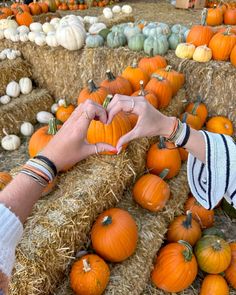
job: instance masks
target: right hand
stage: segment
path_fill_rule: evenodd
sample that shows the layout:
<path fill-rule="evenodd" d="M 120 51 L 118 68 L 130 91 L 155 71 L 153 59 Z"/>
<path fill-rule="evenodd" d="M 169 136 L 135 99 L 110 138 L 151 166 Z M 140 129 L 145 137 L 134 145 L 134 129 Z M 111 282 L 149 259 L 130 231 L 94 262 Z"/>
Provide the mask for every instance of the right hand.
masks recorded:
<path fill-rule="evenodd" d="M 167 136 L 171 134 L 173 126 L 175 119 L 172 117 L 168 117 L 164 115 L 156 109 L 142 96 L 134 97 L 127 96 L 116 94 L 112 100 L 109 104 L 107 108 L 108 115 L 108 119 L 107 124 L 110 124 L 114 116 L 121 111 L 135 114 L 139 117 L 136 125 L 131 131 L 120 138 L 116 146 L 118 153 L 122 150 L 122 146 L 135 138 L 157 136 L 155 135 Z"/>

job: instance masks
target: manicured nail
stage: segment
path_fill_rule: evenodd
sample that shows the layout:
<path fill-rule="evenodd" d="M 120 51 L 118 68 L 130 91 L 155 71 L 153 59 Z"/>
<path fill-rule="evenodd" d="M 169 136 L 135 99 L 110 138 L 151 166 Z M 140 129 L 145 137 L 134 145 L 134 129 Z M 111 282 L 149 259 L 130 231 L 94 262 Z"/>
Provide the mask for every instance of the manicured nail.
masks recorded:
<path fill-rule="evenodd" d="M 110 153 L 115 154 L 117 154 L 118 150 L 117 152 L 117 149 L 114 149 L 110 151 Z"/>

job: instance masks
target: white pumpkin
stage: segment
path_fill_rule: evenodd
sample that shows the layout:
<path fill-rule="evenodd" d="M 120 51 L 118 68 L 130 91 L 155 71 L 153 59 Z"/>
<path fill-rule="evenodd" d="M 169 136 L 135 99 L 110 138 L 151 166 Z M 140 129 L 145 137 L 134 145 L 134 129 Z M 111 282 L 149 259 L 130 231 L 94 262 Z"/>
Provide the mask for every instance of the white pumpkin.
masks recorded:
<path fill-rule="evenodd" d="M 41 111 L 37 113 L 36 118 L 38 122 L 43 124 L 47 124 L 51 118 L 54 118 L 53 114 L 49 113 L 51 112 L 43 111 Z"/>
<path fill-rule="evenodd" d="M 0 99 L 1 104 L 8 104 L 11 100 L 11 98 L 7 95 L 3 95 L 5 96 L 1 96 Z"/>
<path fill-rule="evenodd" d="M 83 16 L 82 18 L 79 14 L 77 17 L 83 24 L 84 21 Z"/>
<path fill-rule="evenodd" d="M 20 129 L 21 134 L 25 136 L 31 136 L 33 134 L 34 130 L 34 126 L 29 122 L 25 122 L 21 124 Z"/>
<path fill-rule="evenodd" d="M 17 29 L 17 32 L 20 34 L 28 34 L 30 30 L 29 29 L 27 26 L 23 25 L 21 27 L 20 25 Z"/>
<path fill-rule="evenodd" d="M 32 83 L 31 79 L 27 78 L 29 77 L 23 77 L 25 78 L 21 78 L 19 82 L 20 90 L 22 94 L 29 94 L 32 90 L 33 86 L 32 88 Z"/>
<path fill-rule="evenodd" d="M 127 14 L 131 14 L 132 12 L 132 7 L 129 5 L 123 5 L 122 8 L 122 12 Z"/>
<path fill-rule="evenodd" d="M 103 14 L 107 12 L 111 12 L 111 8 L 107 7 L 103 9 Z"/>
<path fill-rule="evenodd" d="M 4 30 L 0 30 L 0 40 L 4 39 Z"/>
<path fill-rule="evenodd" d="M 54 115 L 55 114 L 59 107 L 58 103 L 54 103 L 51 107 L 51 111 Z"/>
<path fill-rule="evenodd" d="M 66 100 L 62 98 L 58 100 L 58 106 L 65 106 L 66 104 Z"/>
<path fill-rule="evenodd" d="M 7 54 L 2 51 L 0 54 L 0 60 L 5 60 L 7 58 Z"/>
<path fill-rule="evenodd" d="M 116 13 L 120 13 L 121 11 L 121 7 L 118 5 L 116 5 L 112 8 L 112 12 L 116 14 Z"/>
<path fill-rule="evenodd" d="M 14 97 L 15 98 L 19 96 L 20 92 L 20 88 L 19 84 L 15 81 L 12 81 L 7 85 L 6 90 L 6 94 L 11 97 Z"/>
<path fill-rule="evenodd" d="M 9 28 L 4 30 L 4 35 L 6 39 L 11 39 L 11 36 L 16 35 L 18 34 L 17 30 L 14 28 Z"/>
<path fill-rule="evenodd" d="M 108 27 L 103 23 L 96 23 L 92 25 L 91 25 L 89 29 L 89 33 L 93 35 L 93 34 L 97 34 L 102 30 Z"/>
<path fill-rule="evenodd" d="M 56 37 L 59 44 L 63 47 L 69 50 L 77 50 L 83 47 L 83 46 L 85 42 L 85 35 L 84 33 L 79 26 L 75 25 L 65 25 L 59 27 L 56 32 Z"/>
<path fill-rule="evenodd" d="M 43 24 L 42 29 L 45 34 L 47 34 L 52 31 L 55 31 L 55 27 L 51 24 L 48 22 L 47 22 Z"/>
<path fill-rule="evenodd" d="M 103 12 L 104 17 L 108 19 L 112 19 L 113 18 L 113 14 L 111 10 L 109 11 Z"/>
<path fill-rule="evenodd" d="M 45 35 L 41 34 L 40 35 L 35 37 L 35 44 L 37 44 L 39 46 L 44 46 L 46 43 L 46 39 Z"/>
<path fill-rule="evenodd" d="M 80 20 L 77 16 L 73 15 L 68 15 L 64 17 L 60 20 L 60 24 L 62 25 L 67 24 L 65 25 L 70 24 L 78 24 L 84 27 L 83 21 Z"/>
<path fill-rule="evenodd" d="M 53 32 L 49 32 L 51 33 L 47 35 L 46 38 L 46 42 L 48 46 L 53 47 L 57 47 L 59 46 L 56 36 L 55 32 L 54 34 L 50 34 Z"/>
<path fill-rule="evenodd" d="M 30 24 L 30 30 L 33 32 L 42 32 L 42 24 L 38 22 L 34 22 Z"/>
<path fill-rule="evenodd" d="M 15 28 L 15 30 L 18 26 L 17 22 L 14 20 L 10 18 L 6 18 L 8 19 L 4 19 L 0 20 L 0 30 L 4 30 L 10 28 Z"/>
<path fill-rule="evenodd" d="M 8 53 L 7 54 L 7 58 L 11 60 L 13 60 L 17 58 L 16 52 L 14 50 Z"/>
<path fill-rule="evenodd" d="M 28 37 L 29 41 L 34 42 L 35 41 L 35 37 L 39 34 L 35 32 L 29 32 Z"/>
<path fill-rule="evenodd" d="M 50 24 L 51 24 L 55 27 L 56 24 L 59 24 L 61 19 L 59 18 L 53 18 L 52 20 L 51 18 Z"/>
<path fill-rule="evenodd" d="M 7 134 L 7 135 L 3 137 L 1 141 L 1 145 L 4 150 L 12 151 L 18 149 L 21 143 L 20 140 L 21 139 L 17 136 L 12 134 L 10 135 Z M 6 134 L 5 131 L 4 133 Z"/>
<path fill-rule="evenodd" d="M 12 34 L 10 38 L 11 41 L 14 42 L 19 42 L 20 40 L 20 35 L 18 34 Z"/>
<path fill-rule="evenodd" d="M 6 56 L 7 54 L 8 53 L 12 51 L 12 49 L 8 48 L 4 48 L 6 49 L 2 50 L 2 54 L 3 52 Z"/>
<path fill-rule="evenodd" d="M 23 42 L 27 42 L 29 39 L 27 32 L 26 34 L 20 34 L 20 41 Z"/>

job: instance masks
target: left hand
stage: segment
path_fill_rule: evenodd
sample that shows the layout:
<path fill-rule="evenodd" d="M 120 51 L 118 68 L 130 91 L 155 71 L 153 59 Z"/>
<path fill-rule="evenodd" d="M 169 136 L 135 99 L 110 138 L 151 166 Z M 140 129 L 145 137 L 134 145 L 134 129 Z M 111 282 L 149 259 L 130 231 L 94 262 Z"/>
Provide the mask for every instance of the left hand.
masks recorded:
<path fill-rule="evenodd" d="M 110 145 L 105 143 L 89 144 L 86 139 L 87 135 L 87 131 L 91 121 L 94 119 L 99 120 L 106 125 L 107 119 L 107 115 L 106 111 L 102 106 L 97 104 L 90 100 L 86 100 L 85 102 L 80 104 L 74 111 L 68 120 L 64 123 L 62 127 L 43 150 L 41 154 L 47 157 L 52 161 L 53 161 L 59 171 L 66 167 L 71 167 L 78 162 L 93 154 L 102 152 L 106 151 L 110 151 L 116 153 L 116 148 Z"/>

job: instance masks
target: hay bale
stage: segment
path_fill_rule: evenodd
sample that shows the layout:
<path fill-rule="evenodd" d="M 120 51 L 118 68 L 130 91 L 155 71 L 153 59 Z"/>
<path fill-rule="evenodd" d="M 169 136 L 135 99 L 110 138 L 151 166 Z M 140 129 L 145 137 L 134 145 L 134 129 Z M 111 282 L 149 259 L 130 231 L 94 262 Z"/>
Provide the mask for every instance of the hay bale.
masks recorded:
<path fill-rule="evenodd" d="M 36 204 L 32 215 L 27 221 L 23 238 L 17 249 L 15 269 L 13 275 L 10 290 L 10 295 L 28 295 L 51 294 L 55 289 L 69 265 L 74 258 L 75 251 L 80 249 L 88 240 L 88 236 L 93 222 L 99 213 L 112 206 L 116 205 L 121 198 L 124 190 L 133 180 L 137 173 L 143 171 L 145 163 L 145 156 L 149 143 L 147 139 L 132 142 L 127 152 L 117 156 L 91 157 L 78 165 L 72 170 L 67 173 L 60 176 L 57 190 L 47 197 L 42 199 Z M 136 158 L 136 165 L 132 159 Z"/>
<path fill-rule="evenodd" d="M 0 106 L 0 139 L 4 135 L 3 128 L 10 134 L 11 133 L 15 134 L 19 133 L 21 122 L 27 121 L 32 123 L 36 123 L 36 114 L 40 111 L 44 110 L 45 111 L 50 111 L 50 108 L 54 101 L 52 97 L 49 94 L 47 90 L 43 89 L 34 89 L 30 94 L 26 95 L 21 95 L 17 98 L 12 100 L 9 104 Z"/>
<path fill-rule="evenodd" d="M 116 13 L 112 19 L 108 19 L 106 18 L 102 15 L 98 17 L 99 21 L 100 22 L 105 23 L 108 28 L 110 28 L 115 25 L 117 25 L 123 23 L 134 22 L 135 20 L 133 15 L 131 14 L 129 14 L 119 13 L 117 16 Z"/>
<path fill-rule="evenodd" d="M 20 78 L 25 77 L 31 77 L 32 74 L 31 69 L 29 63 L 23 60 L 23 59 L 19 57 L 14 60 L 10 60 L 6 59 L 6 60 L 0 62 L 0 96 L 5 94 L 7 84 L 12 81 L 14 80 L 18 82 Z M 6 47 L 5 47 L 1 49 L 8 48 Z"/>
<path fill-rule="evenodd" d="M 42 24 L 46 22 L 50 22 L 50 20 L 57 17 L 59 18 L 61 17 L 59 13 L 57 12 L 53 13 L 51 12 L 47 12 L 49 13 L 45 13 L 38 15 L 34 15 L 33 18 L 34 22 L 38 22 L 42 23 Z"/>

